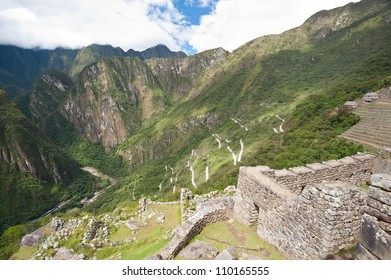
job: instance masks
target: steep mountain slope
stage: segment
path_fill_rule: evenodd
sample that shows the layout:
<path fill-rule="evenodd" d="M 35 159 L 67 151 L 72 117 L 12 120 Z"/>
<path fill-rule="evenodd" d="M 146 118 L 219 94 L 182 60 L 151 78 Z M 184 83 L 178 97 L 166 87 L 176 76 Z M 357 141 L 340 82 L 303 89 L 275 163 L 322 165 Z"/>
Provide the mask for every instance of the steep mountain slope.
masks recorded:
<path fill-rule="evenodd" d="M 18 109 L 15 104 L 8 100 L 4 92 L 0 92 L 0 189 L 1 193 L 0 202 L 1 209 L 0 213 L 0 233 L 10 225 L 26 221 L 41 214 L 52 207 L 62 199 L 67 199 L 73 196 L 80 197 L 92 191 L 91 178 L 80 171 L 78 164 L 70 159 L 56 146 L 48 141 L 35 125 L 30 122 Z"/>
<path fill-rule="evenodd" d="M 341 108 L 344 102 L 391 83 L 391 8 L 387 0 L 365 1 L 352 3 L 340 8 L 316 14 L 299 27 L 279 35 L 266 36 L 253 40 L 230 54 L 222 49 L 211 50 L 191 57 L 141 60 L 137 58 L 124 57 L 120 51 L 109 47 L 101 51 L 95 51 L 92 45 L 78 63 L 91 62 L 107 55 L 116 57 L 104 58 L 76 71 L 73 81 L 67 74 L 53 71 L 46 73 L 37 80 L 30 95 L 20 104 L 26 114 L 54 141 L 61 145 L 68 153 L 81 162 L 90 162 L 99 168 L 108 168 L 110 164 L 101 165 L 99 161 L 112 162 L 125 169 L 119 184 L 109 190 L 86 209 L 103 212 L 124 205 L 141 196 L 153 196 L 160 199 L 176 197 L 181 187 L 197 188 L 200 193 L 210 189 L 221 189 L 236 183 L 239 165 L 266 164 L 276 168 L 283 168 L 342 157 L 361 151 L 362 147 L 336 137 L 359 120 Z M 101 143 L 109 156 L 104 155 Z M 118 161 L 120 155 L 125 163 Z"/>
<path fill-rule="evenodd" d="M 133 173 L 109 193 L 111 205 L 103 196 L 97 206 L 116 207 L 115 202 L 131 199 L 126 194 L 130 188 L 135 188 L 136 195 L 153 194 L 161 198 L 181 187 L 197 188 L 201 190 L 223 188 L 236 182 L 236 176 L 239 165 L 266 164 L 276 168 L 283 168 L 342 157 L 359 151 L 363 148 L 335 137 L 359 120 L 341 107 L 346 100 L 361 96 L 368 91 L 375 90 L 390 82 L 391 34 L 391 15 L 389 1 L 364 1 L 329 11 L 324 11 L 313 16 L 302 26 L 279 35 L 267 36 L 252 41 L 230 54 L 219 67 L 204 73 L 196 94 L 189 94 L 197 88 L 193 84 L 189 91 L 184 90 L 186 98 L 179 99 L 169 111 L 159 114 L 146 121 L 137 133 L 115 148 L 131 166 Z M 171 67 L 172 71 L 159 71 L 160 59 L 147 62 L 165 89 L 180 95 L 180 88 L 171 83 L 175 67 Z"/>
<path fill-rule="evenodd" d="M 225 60 L 227 53 L 221 49 L 209 51 L 183 59 L 151 59 L 143 62 L 137 58 L 119 57 L 114 57 L 101 60 L 87 67 L 78 75 L 75 83 L 64 73 L 52 71 L 46 73 L 34 83 L 32 93 L 18 103 L 28 117 L 41 127 L 48 137 L 60 145 L 72 144 L 76 136 L 94 143 L 101 142 L 107 151 L 125 140 L 127 136 L 135 134 L 144 122 L 153 115 L 167 110 L 180 98 L 187 98 L 195 91 L 202 86 L 201 82 L 209 70 L 216 69 Z"/>
<path fill-rule="evenodd" d="M 60 48 L 53 50 L 39 50 L 25 49 L 13 46 L 0 45 L 0 87 L 6 91 L 8 96 L 13 97 L 18 95 L 29 89 L 33 82 L 45 71 L 49 69 L 57 69 L 65 72 L 69 71 L 74 61 L 79 50 L 71 50 Z"/>
<path fill-rule="evenodd" d="M 147 49 L 141 52 L 135 51 L 131 49 L 125 52 L 120 48 L 115 48 L 109 45 L 101 45 L 93 44 L 83 48 L 74 50 L 70 49 L 57 48 L 53 50 L 35 49 L 25 49 L 14 46 L 6 45 L 0 45 L 0 88 L 6 91 L 8 96 L 12 97 L 20 95 L 28 90 L 36 79 L 45 72 L 49 70 L 58 70 L 70 74 L 74 76 L 83 70 L 83 68 L 103 58 L 116 56 L 127 57 L 137 57 L 143 60 L 151 58 L 169 57 L 176 58 L 183 58 L 187 55 L 182 52 L 173 52 L 163 45 L 159 45 Z"/>
<path fill-rule="evenodd" d="M 390 7 L 387 1 L 362 1 L 362 2 L 316 14 L 299 27 L 279 35 L 266 36 L 253 40 L 230 54 L 220 48 L 182 59 L 150 59 L 143 62 L 137 59 L 117 57 L 102 60 L 84 69 L 78 76 L 78 80 L 66 98 L 61 99 L 56 110 L 45 105 L 50 115 L 55 111 L 72 125 L 78 136 L 93 142 L 101 142 L 106 150 L 123 157 L 132 172 L 129 178 L 123 180 L 124 189 L 118 188 L 117 200 L 123 200 L 124 191 L 135 179 L 141 183 L 136 193 L 163 196 L 173 192 L 177 193 L 179 187 L 222 188 L 235 183 L 238 166 L 263 163 L 281 168 L 346 156 L 363 148 L 335 137 L 359 120 L 339 107 L 346 101 L 378 87 L 390 78 Z M 40 106 L 32 104 L 32 112 L 45 110 L 33 108 Z M 43 100 L 36 97 L 30 100 Z"/>

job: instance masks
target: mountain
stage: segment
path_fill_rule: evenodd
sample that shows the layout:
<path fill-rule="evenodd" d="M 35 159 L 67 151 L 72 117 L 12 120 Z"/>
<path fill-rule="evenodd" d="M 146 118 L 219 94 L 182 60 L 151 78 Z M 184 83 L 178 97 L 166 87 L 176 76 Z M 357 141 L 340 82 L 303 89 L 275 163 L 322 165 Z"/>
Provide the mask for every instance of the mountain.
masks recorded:
<path fill-rule="evenodd" d="M 0 87 L 6 91 L 8 96 L 15 97 L 27 91 L 35 80 L 46 71 L 51 70 L 58 70 L 69 74 L 73 76 L 80 72 L 84 67 L 97 61 L 103 58 L 116 56 L 127 57 L 137 57 L 143 60 L 153 58 L 169 57 L 178 58 L 183 58 L 187 55 L 182 52 L 173 52 L 163 45 L 158 45 L 141 52 L 135 51 L 131 49 L 125 52 L 120 48 L 115 48 L 109 45 L 103 45 L 93 44 L 80 49 L 71 49 L 57 48 L 53 50 L 35 49 L 25 49 L 9 45 L 0 45 Z"/>
<path fill-rule="evenodd" d="M 142 61 L 138 59 L 118 56 L 105 58 L 84 68 L 76 77 L 75 83 L 54 108 L 43 102 L 47 108 L 35 109 L 44 98 L 36 97 L 41 91 L 33 90 L 29 110 L 60 117 L 79 138 L 103 145 L 105 151 L 122 157 L 131 173 L 121 183 L 125 187 L 138 179 L 143 187 L 138 190 L 139 194 L 153 194 L 163 198 L 178 187 L 196 187 L 203 190 L 225 187 L 235 183 L 238 166 L 264 163 L 273 167 L 282 168 L 342 157 L 359 151 L 363 148 L 335 137 L 359 120 L 341 107 L 346 100 L 357 98 L 367 92 L 385 85 L 390 81 L 390 4 L 386 1 L 370 1 L 366 0 L 328 11 L 321 11 L 310 18 L 301 26 L 278 35 L 272 35 L 258 38 L 229 53 L 220 48 L 184 58 L 155 58 Z M 109 194 L 120 201 L 124 200 L 120 183 L 116 195 Z M 168 176 L 167 168 L 172 168 L 172 176 Z M 42 124 L 42 117 L 34 121 Z M 61 130 L 59 125 L 56 135 L 60 135 Z"/>
<path fill-rule="evenodd" d="M 170 106 L 178 100 L 193 95 L 202 84 L 206 72 L 217 68 L 225 59 L 228 53 L 221 49 L 215 49 L 184 59 L 176 58 L 164 59 L 160 58 L 150 59 L 143 62 L 139 58 L 121 57 L 117 56 L 100 60 L 84 69 L 74 82 L 66 73 L 55 71 L 50 71 L 41 76 L 33 85 L 31 93 L 23 100 L 17 103 L 23 108 L 26 115 L 30 117 L 33 122 L 37 123 L 50 139 L 62 145 L 73 141 L 75 133 L 80 137 L 94 143 L 101 142 L 107 151 L 111 148 L 123 142 L 127 137 L 136 133 L 145 121 L 155 114 L 166 111 Z"/>
<path fill-rule="evenodd" d="M 189 188 L 198 193 L 221 189 L 236 184 L 239 166 L 265 164 L 275 168 L 285 168 L 349 156 L 365 148 L 337 137 L 360 120 L 343 107 L 345 101 L 360 98 L 366 93 L 391 85 L 391 7 L 388 0 L 364 0 L 343 7 L 317 13 L 301 26 L 278 35 L 264 36 L 251 41 L 231 53 L 220 48 L 183 58 L 179 57 L 142 59 L 123 54 L 121 50 L 110 47 L 93 45 L 80 50 L 72 63 L 59 70 L 45 70 L 38 75 L 28 94 L 15 99 L 21 112 L 17 113 L 24 122 L 34 126 L 34 137 L 56 149 L 58 155 L 65 154 L 83 165 L 90 165 L 119 179 L 118 183 L 82 210 L 97 214 L 136 204 L 139 197 L 151 197 L 158 200 L 178 199 L 180 188 Z M 144 58 L 151 54 L 164 52 L 164 47 L 158 47 L 153 51 L 146 52 Z M 4 123 L 11 116 L 4 114 Z M 17 108 L 8 101 L 7 107 Z M 10 163 L 4 163 L 5 168 L 9 168 Z"/>
<path fill-rule="evenodd" d="M 0 87 L 6 91 L 8 96 L 13 97 L 22 93 L 29 89 L 32 84 L 39 76 L 41 74 L 48 69 L 57 69 L 66 72 L 70 70 L 73 63 L 79 50 L 71 50 L 60 48 L 53 50 L 25 49 L 14 46 L 4 45 L 0 45 Z"/>
<path fill-rule="evenodd" d="M 140 58 L 141 60 L 145 60 L 153 58 L 184 58 L 188 56 L 183 52 L 182 51 L 174 52 L 173 52 L 168 48 L 165 45 L 159 44 L 155 46 L 147 49 L 141 52 L 135 51 L 131 49 L 126 52 L 127 56 Z"/>
<path fill-rule="evenodd" d="M 149 194 L 166 199 L 181 187 L 195 188 L 202 192 L 212 189 L 221 189 L 236 183 L 238 166 L 266 164 L 275 168 L 285 168 L 342 157 L 362 151 L 363 147 L 336 137 L 359 119 L 342 108 L 345 101 L 361 97 L 365 93 L 390 84 L 391 78 L 390 62 L 391 52 L 390 6 L 388 1 L 379 1 L 352 3 L 340 8 L 321 12 L 316 14 L 299 27 L 279 35 L 265 36 L 251 41 L 230 54 L 217 50 L 221 55 L 209 61 L 219 61 L 216 67 L 205 66 L 203 72 L 189 71 L 194 74 L 186 77 L 183 67 L 174 67 L 173 60 L 153 59 L 145 62 L 158 80 L 162 90 L 173 96 L 173 102 L 165 111 L 155 113 L 124 141 L 112 149 L 124 158 L 133 172 L 108 194 L 111 203 L 103 197 L 96 203 L 103 209 L 114 209 L 117 203 L 131 199 L 125 196 L 127 187 L 137 182 L 140 187 L 135 190 L 137 196 Z M 198 55 L 186 59 L 199 67 L 205 61 Z"/>
<path fill-rule="evenodd" d="M 36 217 L 54 206 L 62 200 L 72 197 L 80 197 L 92 191 L 91 178 L 82 172 L 78 164 L 67 156 L 62 150 L 48 140 L 38 128 L 23 115 L 13 102 L 8 99 L 4 92 L 0 91 L 0 189 L 1 193 L 0 204 L 0 232 L 4 231 L 8 226 L 23 222 Z"/>

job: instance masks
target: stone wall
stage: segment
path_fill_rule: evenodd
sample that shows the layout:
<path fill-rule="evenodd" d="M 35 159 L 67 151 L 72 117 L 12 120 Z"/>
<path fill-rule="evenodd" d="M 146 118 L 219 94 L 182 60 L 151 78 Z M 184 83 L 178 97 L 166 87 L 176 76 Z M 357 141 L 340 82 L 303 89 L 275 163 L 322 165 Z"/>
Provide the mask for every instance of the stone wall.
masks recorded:
<path fill-rule="evenodd" d="M 369 182 L 370 177 L 374 162 L 375 156 L 368 154 L 357 154 L 357 155 L 337 160 L 332 160 L 321 163 L 315 163 L 293 168 L 280 170 L 273 170 L 266 166 L 260 166 L 256 168 L 263 174 L 274 179 L 279 184 L 297 194 L 300 194 L 304 187 L 316 183 L 320 183 L 324 181 L 342 181 L 351 183 L 355 185 L 360 185 Z"/>
<path fill-rule="evenodd" d="M 376 157 L 369 154 L 360 154 L 352 157 L 348 157 L 335 161 L 331 161 L 283 170 L 273 170 L 265 166 L 253 167 L 241 167 L 239 175 L 238 186 L 234 210 L 236 219 L 249 226 L 258 223 L 257 233 L 259 237 L 274 245 L 291 258 L 298 259 L 324 259 L 336 253 L 341 249 L 353 244 L 359 237 L 361 218 L 360 212 L 364 206 L 366 197 L 363 190 L 355 186 L 368 182 Z"/>
<path fill-rule="evenodd" d="M 391 174 L 374 174 L 371 181 L 371 185 L 368 190 L 368 197 L 367 204 L 364 209 L 365 212 L 362 217 L 362 225 L 361 229 L 360 242 L 357 247 L 357 259 L 366 260 L 374 260 L 378 259 L 387 260 L 391 260 Z"/>
<path fill-rule="evenodd" d="M 230 197 L 222 197 L 207 202 L 200 206 L 200 210 L 196 212 L 193 216 L 189 217 L 186 222 L 176 229 L 174 233 L 174 236 L 170 243 L 161 252 L 159 257 L 166 260 L 169 259 L 173 259 L 182 249 L 188 245 L 193 238 L 197 235 L 207 226 L 214 223 L 222 221 L 229 219 L 228 218 L 227 212 L 233 208 L 233 199 Z"/>

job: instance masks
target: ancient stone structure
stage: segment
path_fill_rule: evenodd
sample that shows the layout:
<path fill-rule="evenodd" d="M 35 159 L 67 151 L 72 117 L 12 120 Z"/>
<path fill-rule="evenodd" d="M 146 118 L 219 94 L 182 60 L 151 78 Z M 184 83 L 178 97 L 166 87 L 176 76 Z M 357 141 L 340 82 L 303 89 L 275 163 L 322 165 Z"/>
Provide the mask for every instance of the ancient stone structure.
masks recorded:
<path fill-rule="evenodd" d="M 376 156 L 368 154 L 359 154 L 351 157 L 335 160 L 282 170 L 273 170 L 266 166 L 250 167 L 241 167 L 239 177 L 234 212 L 237 219 L 248 226 L 258 224 L 257 232 L 259 237 L 274 245 L 291 258 L 298 259 L 325 259 L 352 244 L 359 236 L 361 221 L 360 211 L 364 208 L 366 195 L 361 188 L 355 187 L 369 182 L 371 173 Z"/>
<path fill-rule="evenodd" d="M 206 202 L 199 206 L 199 211 L 198 211 L 179 227 L 175 229 L 175 233 L 173 238 L 166 248 L 163 249 L 160 254 L 161 258 L 166 260 L 174 258 L 180 251 L 188 245 L 193 238 L 197 235 L 207 226 L 214 223 L 226 220 L 228 219 L 228 213 L 233 207 L 233 199 L 230 197 L 223 197 L 215 199 Z"/>
<path fill-rule="evenodd" d="M 371 185 L 368 190 L 368 196 L 367 203 L 364 209 L 364 213 L 362 219 L 362 225 L 361 229 L 360 242 L 357 247 L 357 259 L 366 260 L 374 260 L 379 259 L 386 260 L 391 260 L 391 174 L 391 161 L 382 160 L 375 167 L 374 174 L 371 179 Z"/>

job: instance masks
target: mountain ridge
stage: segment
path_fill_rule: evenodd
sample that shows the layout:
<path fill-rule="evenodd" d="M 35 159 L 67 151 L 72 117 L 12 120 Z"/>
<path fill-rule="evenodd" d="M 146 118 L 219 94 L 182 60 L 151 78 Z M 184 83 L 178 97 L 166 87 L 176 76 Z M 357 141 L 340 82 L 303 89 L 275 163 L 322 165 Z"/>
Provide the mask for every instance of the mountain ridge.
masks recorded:
<path fill-rule="evenodd" d="M 302 26 L 278 35 L 265 36 L 249 42 L 231 53 L 219 48 L 184 58 L 154 58 L 145 60 L 119 56 L 103 57 L 82 68 L 75 76 L 59 71 L 46 71 L 36 80 L 29 94 L 15 100 L 25 114 L 41 131 L 43 135 L 62 148 L 65 153 L 83 165 L 93 166 L 110 175 L 119 171 L 118 182 L 83 210 L 98 214 L 135 204 L 140 197 L 152 197 L 158 200 L 178 199 L 180 188 L 188 188 L 200 193 L 212 190 L 221 190 L 236 183 L 239 166 L 264 164 L 280 169 L 349 156 L 363 150 L 363 147 L 337 137 L 359 120 L 343 108 L 344 101 L 360 98 L 364 93 L 391 85 L 391 8 L 387 0 L 364 1 L 315 15 Z"/>
<path fill-rule="evenodd" d="M 104 57 L 117 56 L 122 56 L 137 57 L 143 60 L 156 57 L 170 57 L 183 58 L 187 56 L 184 52 L 173 52 L 163 45 L 159 45 L 152 47 L 140 52 L 130 49 L 126 52 L 118 47 L 116 48 L 110 45 L 103 45 L 93 44 L 79 49 L 68 49 L 59 47 L 53 50 L 43 49 L 26 49 L 11 45 L 0 45 L 0 88 L 4 89 L 9 97 L 14 97 L 26 92 L 37 78 L 46 71 L 51 70 L 57 70 L 71 74 L 73 76 L 80 72 L 84 67 L 95 62 Z"/>

